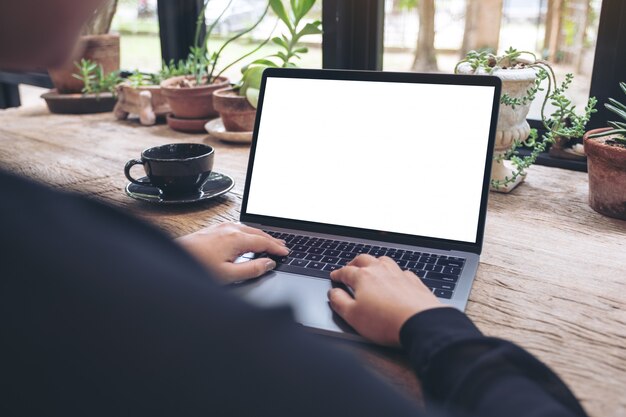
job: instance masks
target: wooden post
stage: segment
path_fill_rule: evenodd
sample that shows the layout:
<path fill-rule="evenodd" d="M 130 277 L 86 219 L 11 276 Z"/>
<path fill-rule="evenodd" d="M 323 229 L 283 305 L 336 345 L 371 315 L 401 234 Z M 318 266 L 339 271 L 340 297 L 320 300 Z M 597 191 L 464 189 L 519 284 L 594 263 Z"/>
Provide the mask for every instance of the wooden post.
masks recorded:
<path fill-rule="evenodd" d="M 546 21 L 546 30 L 544 38 L 544 48 L 547 49 L 548 55 L 548 60 L 553 63 L 556 62 L 562 24 L 563 0 L 548 0 L 548 9 Z"/>
<path fill-rule="evenodd" d="M 111 24 L 117 9 L 118 0 L 108 0 L 101 5 L 94 13 L 91 19 L 85 26 L 83 32 L 84 35 L 97 35 L 106 34 L 109 32 Z"/>
<path fill-rule="evenodd" d="M 423 72 L 430 72 L 438 70 L 437 64 L 436 53 L 434 45 L 435 37 L 435 5 L 434 0 L 420 0 L 418 5 L 419 23 L 419 30 L 416 49 L 415 56 L 412 66 L 412 71 Z"/>
<path fill-rule="evenodd" d="M 499 44 L 499 40 L 501 24 L 503 4 L 503 0 L 467 0 L 465 23 L 465 28 L 461 52 L 463 57 L 468 51 L 489 48 L 497 51 Z"/>
<path fill-rule="evenodd" d="M 590 0 L 577 0 L 576 5 L 576 18 L 577 30 L 574 37 L 573 54 L 573 61 L 577 74 L 581 72 L 584 60 L 585 50 L 586 30 L 589 23 L 590 4 Z"/>

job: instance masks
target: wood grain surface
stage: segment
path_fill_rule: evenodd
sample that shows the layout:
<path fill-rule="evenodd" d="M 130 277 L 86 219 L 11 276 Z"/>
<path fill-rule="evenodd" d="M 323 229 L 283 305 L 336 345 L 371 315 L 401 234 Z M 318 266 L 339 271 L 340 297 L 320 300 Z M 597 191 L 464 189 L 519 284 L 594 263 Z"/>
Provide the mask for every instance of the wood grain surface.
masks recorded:
<path fill-rule="evenodd" d="M 491 193 L 483 254 L 466 312 L 486 334 L 512 340 L 536 355 L 558 373 L 572 389 L 592 416 L 626 416 L 626 222 L 604 217 L 591 210 L 587 203 L 587 174 L 537 166 L 530 169 L 526 183 L 508 195 Z M 120 207 L 156 225 L 176 237 L 215 223 L 238 219 L 249 150 L 248 146 L 224 144 L 207 135 L 189 135 L 177 133 L 162 125 L 143 127 L 137 120 L 116 121 L 112 114 L 77 116 L 50 115 L 43 105 L 0 111 L 0 168 L 36 179 L 59 189 L 76 191 Z M 215 170 L 232 176 L 237 183 L 232 192 L 213 201 L 190 206 L 172 207 L 155 206 L 129 199 L 122 191 L 127 183 L 123 173 L 124 163 L 149 147 L 172 142 L 203 142 L 216 147 Z M 369 367 L 416 400 L 420 401 L 419 383 L 400 352 L 331 339 L 331 342 L 361 357 Z"/>

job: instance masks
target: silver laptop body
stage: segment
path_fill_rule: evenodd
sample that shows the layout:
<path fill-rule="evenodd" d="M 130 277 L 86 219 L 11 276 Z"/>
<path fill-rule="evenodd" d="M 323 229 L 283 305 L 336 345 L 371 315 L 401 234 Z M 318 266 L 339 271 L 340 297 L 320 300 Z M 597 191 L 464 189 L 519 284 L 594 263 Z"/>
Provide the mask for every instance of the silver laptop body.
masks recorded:
<path fill-rule="evenodd" d="M 297 322 L 317 331 L 358 339 L 353 330 L 330 309 L 326 293 L 333 285 L 328 278 L 330 271 L 349 261 L 350 253 L 390 254 L 402 268 L 417 272 L 441 300 L 461 310 L 465 309 L 479 262 L 485 222 L 491 165 L 501 86 L 498 77 L 326 70 L 272 69 L 264 71 L 240 218 L 241 222 L 289 241 L 294 258 L 279 260 L 278 269 L 258 279 L 234 285 L 232 290 L 255 305 L 264 307 L 291 306 Z M 253 254 L 247 254 L 237 262 L 247 261 Z"/>

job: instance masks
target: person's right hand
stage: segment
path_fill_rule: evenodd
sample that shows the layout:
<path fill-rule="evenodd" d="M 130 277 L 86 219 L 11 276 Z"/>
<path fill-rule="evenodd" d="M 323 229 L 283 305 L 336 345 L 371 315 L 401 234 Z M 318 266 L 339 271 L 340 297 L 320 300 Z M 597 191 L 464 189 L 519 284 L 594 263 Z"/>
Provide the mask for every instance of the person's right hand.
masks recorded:
<path fill-rule="evenodd" d="M 332 288 L 328 294 L 331 307 L 361 335 L 379 344 L 391 346 L 399 345 L 399 335 L 401 327 L 411 316 L 428 309 L 445 307 L 420 280 L 416 275 L 408 271 L 402 271 L 393 259 L 386 257 L 376 258 L 369 255 L 359 255 L 346 266 L 331 273 L 331 280 L 347 285 L 353 290 L 354 298 L 341 288 Z"/>

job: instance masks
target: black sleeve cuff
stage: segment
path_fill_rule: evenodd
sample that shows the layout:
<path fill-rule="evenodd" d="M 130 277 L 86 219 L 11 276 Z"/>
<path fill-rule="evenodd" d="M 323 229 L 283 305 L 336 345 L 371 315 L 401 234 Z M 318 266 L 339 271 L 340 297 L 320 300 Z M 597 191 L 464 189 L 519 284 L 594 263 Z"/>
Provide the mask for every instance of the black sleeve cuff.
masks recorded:
<path fill-rule="evenodd" d="M 400 340 L 402 345 L 408 353 L 413 366 L 421 379 L 431 358 L 443 349 L 455 343 L 466 340 L 482 337 L 482 334 L 466 315 L 454 308 L 443 307 L 424 311 L 413 316 L 405 322 L 400 331 Z"/>

